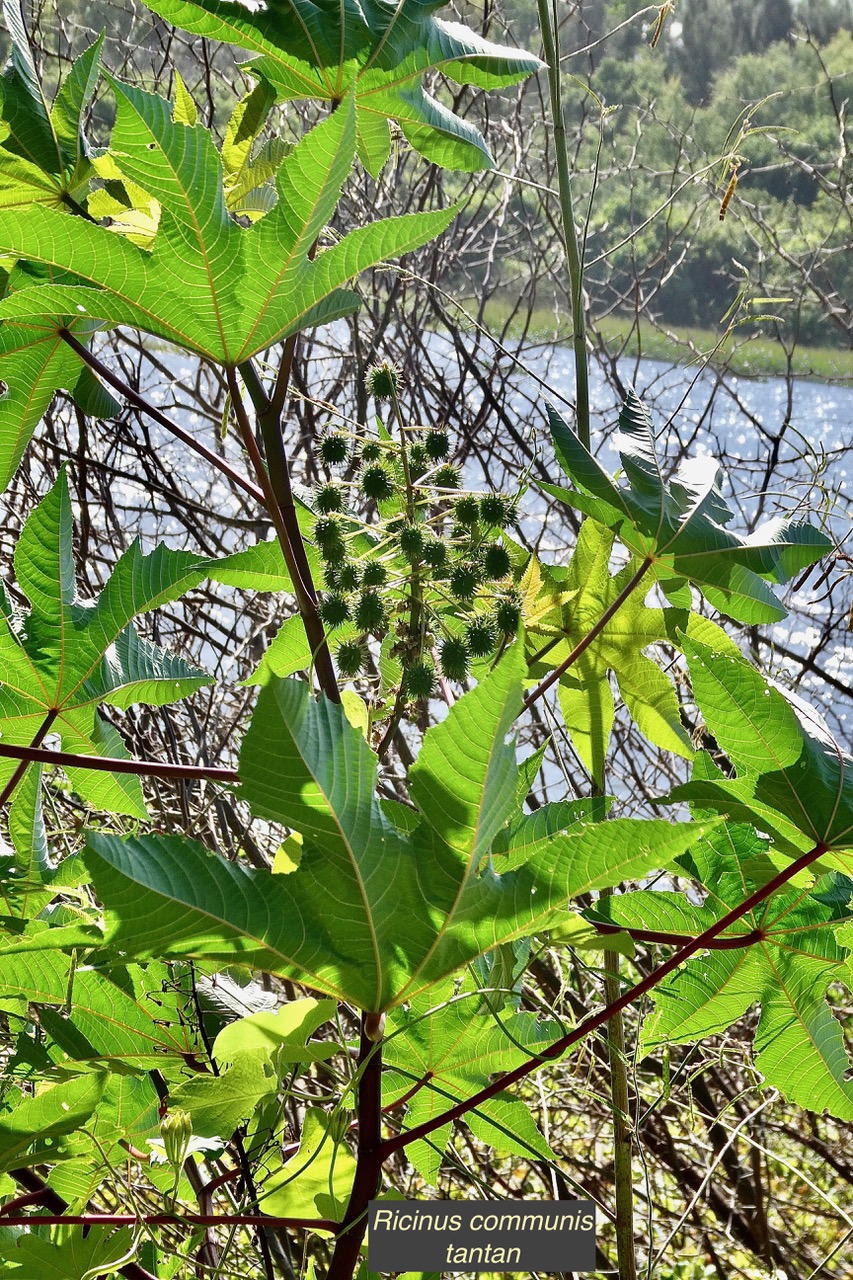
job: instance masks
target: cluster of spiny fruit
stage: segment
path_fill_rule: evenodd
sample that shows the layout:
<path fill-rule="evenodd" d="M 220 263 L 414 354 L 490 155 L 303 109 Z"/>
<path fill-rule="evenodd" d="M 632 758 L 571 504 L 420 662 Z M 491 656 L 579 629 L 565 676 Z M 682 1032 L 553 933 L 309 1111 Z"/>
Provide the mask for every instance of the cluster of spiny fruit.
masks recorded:
<path fill-rule="evenodd" d="M 488 659 L 518 630 L 521 600 L 513 582 L 511 557 L 500 536 L 517 518 L 516 502 L 503 494 L 463 492 L 459 467 L 449 460 L 450 441 L 447 429 L 398 426 L 403 439 L 333 430 L 320 441 L 319 456 L 329 469 L 343 474 L 314 490 L 315 523 L 312 538 L 324 562 L 324 588 L 320 614 L 329 631 L 351 623 L 356 634 L 336 648 L 340 675 L 353 679 L 368 665 L 368 638 L 393 636 L 388 655 L 402 665 L 402 693 L 413 700 L 430 696 L 437 677 L 435 656 L 445 679 L 458 682 L 466 677 L 472 659 Z M 382 364 L 368 374 L 368 388 L 377 399 L 393 399 L 396 394 L 396 369 Z M 367 513 L 361 522 L 352 513 Z"/>

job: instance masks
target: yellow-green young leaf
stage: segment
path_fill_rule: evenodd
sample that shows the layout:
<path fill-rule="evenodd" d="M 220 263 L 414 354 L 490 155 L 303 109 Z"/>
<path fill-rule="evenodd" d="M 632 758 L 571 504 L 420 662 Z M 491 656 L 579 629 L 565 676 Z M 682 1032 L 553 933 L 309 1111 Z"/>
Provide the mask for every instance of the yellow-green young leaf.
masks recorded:
<path fill-rule="evenodd" d="M 181 124 L 193 127 L 198 123 L 198 112 L 196 104 L 178 71 L 174 70 L 174 102 L 173 119 L 176 124 Z"/>
<path fill-rule="evenodd" d="M 12 44 L 11 60 L 0 83 L 0 122 L 3 134 L 0 149 L 0 208 L 30 207 L 39 204 L 63 210 L 85 202 L 92 170 L 89 145 L 83 129 L 84 116 L 97 84 L 103 34 L 75 60 L 51 107 L 37 73 L 23 19 L 20 0 L 3 0 L 3 19 Z"/>
<path fill-rule="evenodd" d="M 170 1090 L 170 1106 L 188 1111 L 192 1117 L 193 1135 L 209 1138 L 220 1137 L 226 1144 L 238 1126 L 248 1119 L 261 1100 L 275 1093 L 279 1084 L 271 1068 L 261 1055 L 250 1052 L 240 1053 L 235 1058 L 232 1065 L 219 1076 L 203 1075 Z"/>
<path fill-rule="evenodd" d="M 651 573 L 667 589 L 687 581 L 699 588 L 712 605 L 742 622 L 755 623 L 774 621 L 785 616 L 785 610 L 767 583 L 783 583 L 831 550 L 831 540 L 808 523 L 772 518 L 745 537 L 726 528 L 734 516 L 721 494 L 722 471 L 712 458 L 693 458 L 683 463 L 668 484 L 664 481 L 658 460 L 651 418 L 632 389 L 622 408 L 617 442 L 627 483 L 618 486 L 554 409 L 547 406 L 557 457 L 575 485 L 571 491 L 545 484 L 546 490 L 614 531 L 639 562 L 648 557 L 653 561 Z"/>
<path fill-rule="evenodd" d="M 336 1007 L 333 1001 L 304 998 L 287 1003 L 275 1012 L 264 1011 L 239 1019 L 225 1027 L 217 1036 L 213 1046 L 214 1055 L 220 1063 L 234 1062 L 239 1055 L 253 1053 L 266 1058 L 275 1057 L 276 1065 L 306 1063 L 325 1060 L 341 1050 L 337 1043 L 328 1041 L 310 1041 L 310 1037 L 322 1025 L 334 1017 Z"/>
<path fill-rule="evenodd" d="M 341 1219 L 350 1195 L 356 1162 L 341 1135 L 348 1118 L 345 1113 L 339 1117 L 332 1116 L 317 1108 L 309 1108 L 306 1113 L 298 1152 L 267 1178 L 259 1189 L 259 1201 L 263 1212 L 274 1216 Z"/>
<path fill-rule="evenodd" d="M 636 725 L 653 744 L 689 759 L 694 752 L 681 722 L 680 703 L 672 683 L 646 651 L 656 643 L 678 648 L 681 632 L 701 640 L 722 653 L 738 653 L 737 647 L 719 626 L 687 609 L 648 607 L 645 600 L 653 581 L 651 575 L 623 603 L 602 632 L 562 676 L 558 686 L 560 706 L 575 748 L 597 785 L 604 786 L 604 766 L 614 714 L 610 677 L 615 676 L 621 695 Z M 532 677 L 540 679 L 567 658 L 617 598 L 638 568 L 634 561 L 611 576 L 610 566 L 615 533 L 588 519 L 582 526 L 571 562 L 565 570 L 539 565 L 527 569 L 524 606 Z"/>
<path fill-rule="evenodd" d="M 459 83 L 490 89 L 520 81 L 544 65 L 529 52 L 497 45 L 458 23 L 442 21 L 432 15 L 437 5 L 388 4 L 367 6 L 355 0 L 289 0 L 288 4 L 255 9 L 227 0 L 152 0 L 150 7 L 173 24 L 197 36 L 219 40 L 261 56 L 252 62 L 252 71 L 268 81 L 280 99 L 315 99 L 335 106 L 353 89 L 357 106 L 358 148 L 362 161 L 375 176 L 386 162 L 390 147 L 389 120 L 395 120 L 412 146 L 431 160 L 448 168 L 475 171 L 493 166 L 486 144 L 478 130 L 423 90 L 423 76 L 439 71 Z"/>

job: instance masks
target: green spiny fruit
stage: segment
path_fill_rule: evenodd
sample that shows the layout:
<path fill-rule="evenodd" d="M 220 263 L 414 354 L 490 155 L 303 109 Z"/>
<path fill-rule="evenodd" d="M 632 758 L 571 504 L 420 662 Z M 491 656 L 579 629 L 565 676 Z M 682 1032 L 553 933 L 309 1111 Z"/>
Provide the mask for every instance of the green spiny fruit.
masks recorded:
<path fill-rule="evenodd" d="M 465 495 L 456 500 L 453 507 L 453 513 L 455 518 L 460 524 L 468 526 L 476 525 L 479 519 L 480 506 L 478 500 L 472 495 Z"/>
<path fill-rule="evenodd" d="M 394 363 L 386 360 L 371 367 L 367 372 L 365 378 L 365 384 L 368 391 L 375 399 L 380 400 L 392 399 L 398 393 L 400 382 L 400 371 Z"/>
<path fill-rule="evenodd" d="M 412 445 L 409 451 L 409 458 L 410 470 L 414 479 L 418 479 L 429 469 L 430 463 L 430 459 L 424 446 L 419 443 Z"/>
<path fill-rule="evenodd" d="M 340 580 L 339 576 L 342 570 L 341 565 L 326 562 L 323 567 L 323 581 L 326 588 L 331 591 L 339 589 L 340 585 Z"/>
<path fill-rule="evenodd" d="M 415 559 L 419 557 L 423 549 L 424 543 L 424 537 L 422 529 L 417 524 L 406 524 L 401 530 L 399 536 L 400 548 L 409 559 Z"/>
<path fill-rule="evenodd" d="M 340 626 L 350 618 L 350 608 L 344 596 L 336 592 L 326 596 L 320 607 L 320 615 L 327 626 L 334 629 Z"/>
<path fill-rule="evenodd" d="M 377 462 L 382 457 L 382 448 L 378 441 L 370 440 L 363 444 L 361 451 L 361 460 L 365 463 Z"/>
<path fill-rule="evenodd" d="M 466 629 L 466 640 L 470 653 L 476 657 L 484 657 L 492 653 L 495 648 L 497 639 L 496 630 L 493 623 L 487 619 L 475 619 Z"/>
<path fill-rule="evenodd" d="M 454 464 L 448 463 L 437 469 L 433 477 L 433 485 L 438 489 L 443 489 L 454 490 L 460 488 L 461 477 L 459 468 Z"/>
<path fill-rule="evenodd" d="M 361 672 L 365 663 L 367 654 L 366 647 L 362 640 L 350 640 L 341 645 L 337 652 L 337 662 L 340 673 L 346 678 L 353 678 Z"/>
<path fill-rule="evenodd" d="M 363 591 L 356 604 L 354 615 L 355 623 L 360 630 L 366 632 L 376 632 L 384 629 L 387 624 L 387 614 L 385 605 L 379 593 L 373 590 Z"/>
<path fill-rule="evenodd" d="M 505 547 L 498 543 L 494 543 L 486 548 L 483 555 L 483 563 L 486 576 L 491 579 L 499 579 L 504 577 L 511 571 L 511 563 L 509 555 Z"/>
<path fill-rule="evenodd" d="M 517 601 L 510 599 L 500 599 L 497 604 L 495 612 L 495 617 L 498 629 L 505 634 L 513 634 L 517 632 L 521 616 L 521 612 Z"/>
<path fill-rule="evenodd" d="M 514 509 L 514 504 L 502 494 L 487 494 L 480 501 L 480 517 L 487 526 L 495 528 L 504 528 L 511 521 Z"/>
<path fill-rule="evenodd" d="M 464 640 L 454 637 L 450 637 L 443 642 L 440 652 L 442 670 L 447 678 L 454 681 L 462 681 L 468 673 L 468 665 L 469 657 L 468 648 Z"/>
<path fill-rule="evenodd" d="M 335 564 L 340 564 L 344 559 L 346 552 L 340 523 L 334 515 L 322 517 L 316 521 L 314 529 L 314 539 L 320 549 L 324 559 Z"/>
<path fill-rule="evenodd" d="M 354 590 L 358 587 L 361 576 L 361 572 L 358 565 L 352 562 L 348 562 L 339 567 L 336 586 L 343 591 L 350 591 Z"/>
<path fill-rule="evenodd" d="M 388 575 L 387 570 L 384 564 L 378 561 L 372 561 L 365 566 L 362 577 L 362 582 L 365 587 L 379 587 L 385 584 Z"/>
<path fill-rule="evenodd" d="M 349 443 L 347 437 L 341 433 L 333 433 L 324 437 L 320 444 L 319 450 L 321 459 L 327 464 L 340 464 L 346 460 L 349 452 Z"/>
<path fill-rule="evenodd" d="M 447 560 L 447 548 L 445 543 L 436 538 L 432 537 L 424 540 L 422 552 L 422 557 L 425 563 L 435 570 L 443 568 Z"/>
<path fill-rule="evenodd" d="M 426 698 L 432 694 L 435 681 L 435 671 L 431 663 L 422 660 L 415 662 L 404 668 L 402 681 L 404 692 L 412 698 Z"/>
<path fill-rule="evenodd" d="M 315 506 L 318 511 L 324 514 L 340 512 L 343 502 L 341 489 L 337 486 L 332 484 L 321 487 L 317 492 L 315 498 Z"/>
<path fill-rule="evenodd" d="M 471 561 L 463 561 L 455 566 L 450 576 L 449 584 L 451 592 L 455 598 L 461 601 L 468 601 L 472 599 L 480 583 L 481 577 L 479 567 Z"/>
<path fill-rule="evenodd" d="M 393 479 L 385 467 L 378 463 L 371 465 L 364 469 L 361 476 L 361 486 L 364 493 L 367 497 L 380 502 L 390 499 L 394 495 L 395 487 Z"/>
<path fill-rule="evenodd" d="M 447 431 L 442 428 L 438 428 L 428 432 L 424 438 L 423 446 L 429 458 L 434 461 L 440 461 L 446 457 L 449 451 L 449 437 Z"/>

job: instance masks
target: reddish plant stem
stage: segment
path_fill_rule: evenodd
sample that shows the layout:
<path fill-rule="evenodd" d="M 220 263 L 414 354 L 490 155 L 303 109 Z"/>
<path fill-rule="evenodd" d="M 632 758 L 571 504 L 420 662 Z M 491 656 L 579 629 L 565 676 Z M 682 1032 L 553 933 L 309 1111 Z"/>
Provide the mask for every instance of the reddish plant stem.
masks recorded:
<path fill-rule="evenodd" d="M 617 1013 L 625 1009 L 649 992 L 685 961 L 708 946 L 718 935 L 776 892 L 802 870 L 806 869 L 827 851 L 826 844 L 818 843 L 722 917 L 705 931 L 682 946 L 675 953 L 617 999 L 586 1019 L 565 1036 L 553 1043 L 549 1048 L 512 1071 L 498 1077 L 471 1097 L 418 1126 L 390 1138 L 381 1143 L 379 1154 L 381 1163 L 399 1150 L 465 1115 L 470 1111 L 527 1076 L 544 1064 L 560 1057 L 568 1049 L 605 1024 Z"/>
<path fill-rule="evenodd" d="M 4 1225 L 31 1225 L 35 1223 L 54 1225 L 73 1220 L 63 1216 L 63 1211 L 68 1208 L 67 1202 L 52 1188 L 47 1185 L 34 1170 L 23 1168 L 10 1170 L 10 1176 L 20 1185 L 33 1194 L 38 1195 L 50 1213 L 44 1216 L 38 1215 L 11 1215 L 2 1219 Z M 129 1262 L 120 1267 L 119 1274 L 130 1280 L 158 1280 L 153 1274 L 136 1262 Z"/>
<path fill-rule="evenodd" d="M 105 757 L 52 750 L 36 746 L 17 746 L 0 743 L 0 758 L 20 759 L 25 764 L 36 762 L 68 768 L 83 768 L 118 773 L 157 777 L 163 779 L 198 779 L 234 783 L 239 782 L 239 774 L 234 770 L 217 767 L 187 765 L 111 757 Z"/>
<path fill-rule="evenodd" d="M 376 1043 L 367 1036 L 367 1023 L 370 1015 L 363 1015 L 358 1062 L 361 1073 L 358 1089 L 358 1112 L 359 1120 L 356 1169 L 349 1201 L 344 1218 L 339 1230 L 326 1280 L 351 1280 L 358 1263 L 360 1248 L 366 1231 L 369 1200 L 376 1196 L 379 1187 L 384 1156 L 381 1138 L 381 1086 L 382 1054 L 381 1043 Z"/>
<path fill-rule="evenodd" d="M 290 479 L 279 431 L 278 436 L 279 448 L 274 455 L 276 461 L 268 469 L 258 447 L 243 401 L 235 371 L 229 368 L 226 373 L 229 392 L 242 439 L 264 494 L 264 501 L 273 522 L 293 588 L 307 638 L 314 660 L 318 681 L 322 690 L 331 701 L 340 702 L 340 694 L 311 575 L 290 487 Z M 264 434 L 269 457 L 271 443 Z M 265 426 L 258 417 L 263 432 Z"/>
<path fill-rule="evenodd" d="M 564 661 L 550 672 L 547 677 L 528 693 L 524 700 L 524 709 L 529 709 L 548 689 L 552 687 L 598 637 L 622 605 L 637 587 L 653 562 L 652 558 L 647 556 L 629 581 L 587 634 L 576 646 Z"/>
<path fill-rule="evenodd" d="M 13 773 L 0 794 L 0 807 L 7 803 L 31 762 L 27 758 L 22 758 L 20 763 Z M 54 708 L 47 712 L 41 725 L 34 736 L 30 749 L 37 750 L 50 730 L 58 714 L 58 710 Z"/>
<path fill-rule="evenodd" d="M 599 933 L 607 935 L 626 933 L 634 940 L 649 942 L 665 945 L 680 946 L 691 941 L 690 935 L 608 924 L 600 921 L 591 922 Z M 738 949 L 750 946 L 763 939 L 765 935 L 762 930 L 756 929 L 735 937 L 715 938 L 706 943 L 709 950 L 719 950 Z"/>
<path fill-rule="evenodd" d="M 67 329 L 59 329 L 58 335 L 98 376 L 115 390 L 135 408 L 153 419 L 204 459 L 264 506 L 265 500 L 262 490 L 218 455 L 191 435 L 117 376 L 101 361 L 95 356 Z"/>

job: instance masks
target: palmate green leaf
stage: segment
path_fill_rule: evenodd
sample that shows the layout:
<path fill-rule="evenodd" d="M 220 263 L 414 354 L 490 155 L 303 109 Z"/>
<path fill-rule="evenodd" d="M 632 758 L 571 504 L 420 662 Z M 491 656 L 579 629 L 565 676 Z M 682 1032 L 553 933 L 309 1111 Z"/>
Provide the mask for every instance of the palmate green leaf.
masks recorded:
<path fill-rule="evenodd" d="M 41 1236 L 29 1233 L 18 1240 L 14 1247 L 5 1252 L 10 1280 L 94 1280 L 95 1276 L 117 1274 L 116 1268 L 133 1257 L 135 1250 L 131 1229 L 89 1228 L 87 1235 L 82 1228 L 65 1228 L 61 1241 L 54 1241 Z"/>
<path fill-rule="evenodd" d="M 473 991 L 464 989 L 457 997 L 434 1009 L 432 994 L 414 1000 L 404 1015 L 395 1015 L 386 1028 L 384 1094 L 390 1105 L 410 1092 L 418 1080 L 427 1082 L 407 1102 L 405 1128 L 411 1129 L 447 1110 L 458 1098 L 470 1096 L 489 1083 L 493 1074 L 509 1071 L 552 1044 L 563 1033 L 560 1025 L 525 1012 L 496 1018 Z M 503 1152 L 548 1160 L 554 1156 L 523 1101 L 502 1093 L 466 1117 L 466 1123 L 488 1144 Z M 415 1168 L 434 1185 L 453 1126 L 449 1124 L 425 1141 L 417 1141 L 407 1149 Z"/>
<path fill-rule="evenodd" d="M 139 637 L 131 625 L 133 617 L 174 600 L 207 576 L 207 560 L 160 546 L 146 557 L 135 542 L 119 561 L 96 602 L 82 602 L 77 596 L 72 544 L 73 533 L 70 497 L 64 472 L 25 523 L 15 549 L 14 564 L 19 587 L 32 604 L 29 612 L 13 619 L 0 616 L 0 738 L 11 745 L 29 745 L 52 713 L 51 731 L 59 734 L 64 750 L 86 754 L 127 756 L 118 733 L 98 715 L 101 702 L 124 708 L 138 701 L 160 706 L 187 696 L 211 681 L 205 673 Z M 138 777 L 69 768 L 69 777 L 82 796 L 97 807 L 140 817 L 147 816 Z M 15 772 L 15 760 L 0 759 L 0 786 Z"/>
<path fill-rule="evenodd" d="M 41 791 L 42 769 L 41 765 L 33 765 L 22 776 L 13 795 L 8 817 L 9 833 L 14 855 L 0 871 L 0 898 L 8 915 L 25 919 L 35 917 L 50 901 L 54 894 L 50 886 L 54 872 L 49 853 L 43 813 Z"/>
<path fill-rule="evenodd" d="M 758 1002 L 761 1010 L 755 1037 L 755 1061 L 767 1084 L 774 1086 L 790 1101 L 818 1112 L 825 1109 L 842 1119 L 853 1119 L 853 1086 L 846 1078 L 850 1068 L 841 1027 L 826 1002 L 827 986 L 847 980 L 846 954 L 835 938 L 839 915 L 837 905 L 828 905 L 819 895 L 788 891 L 774 896 L 719 936 L 729 944 L 759 929 L 760 940 L 731 949 L 716 950 L 688 961 L 677 973 L 654 989 L 655 1008 L 643 1026 L 641 1046 L 646 1052 L 665 1043 L 690 1043 L 707 1036 L 720 1034 Z M 728 828 L 735 857 L 713 859 L 717 871 L 727 866 L 729 880 L 724 897 L 711 893 L 702 908 L 679 894 L 643 891 L 606 899 L 586 915 L 630 928 L 662 931 L 686 942 L 706 929 L 755 887 L 741 855 L 752 852 L 753 836 L 747 827 Z"/>
<path fill-rule="evenodd" d="M 55 1138 L 72 1133 L 88 1120 L 96 1108 L 104 1090 L 106 1078 L 104 1074 L 88 1074 L 46 1088 L 0 1115 L 0 1172 L 19 1167 L 38 1163 L 56 1158 L 52 1148 Z"/>
<path fill-rule="evenodd" d="M 682 726 L 679 700 L 671 681 L 644 650 L 658 642 L 678 648 L 680 632 L 701 640 L 722 653 L 738 653 L 737 647 L 717 625 L 686 609 L 647 607 L 642 586 L 628 597 L 600 635 L 561 678 L 558 690 L 561 710 L 577 751 L 594 780 L 603 787 L 604 767 L 614 714 L 610 675 L 614 674 L 622 697 L 636 725 L 653 744 L 689 759 L 694 752 Z M 531 660 L 530 675 L 538 680 L 564 661 L 628 584 L 638 566 L 633 561 L 612 576 L 609 569 L 615 534 L 590 519 L 583 523 L 569 567 L 561 570 L 532 561 L 522 581 L 528 648 Z"/>
<path fill-rule="evenodd" d="M 0 954 L 0 1009 L 31 1022 L 30 1006 L 38 1009 L 41 1028 L 58 1049 L 57 1062 L 73 1062 L 96 1070 L 139 1071 L 161 1066 L 168 1057 L 181 1059 L 193 1052 L 194 1043 L 182 1012 L 187 999 L 175 991 L 172 976 L 163 965 L 150 965 L 145 971 L 136 966 L 106 970 L 93 969 L 84 962 L 73 966 L 70 957 L 54 950 L 30 954 Z"/>
<path fill-rule="evenodd" d="M 74 62 L 51 108 L 39 79 L 24 24 L 20 0 L 3 0 L 3 20 L 12 42 L 11 59 L 0 82 L 0 209 L 38 205 L 56 208 L 85 204 L 90 178 L 94 175 L 89 144 L 83 129 L 84 116 L 97 84 L 103 34 Z"/>
<path fill-rule="evenodd" d="M 703 645 L 685 640 L 682 645 L 688 660 L 695 699 L 709 729 L 735 769 L 735 777 L 726 777 L 703 752 L 698 756 L 690 782 L 673 790 L 669 801 L 689 800 L 702 809 L 729 815 L 734 820 L 752 823 L 772 838 L 777 851 L 792 858 L 820 844 L 827 848 L 820 864 L 853 874 L 853 761 L 836 742 L 816 711 L 768 681 L 742 657 L 716 655 Z"/>
<path fill-rule="evenodd" d="M 521 708 L 522 651 L 516 645 L 476 690 L 459 700 L 442 726 L 426 735 L 416 789 L 422 808 L 414 831 L 399 830 L 376 797 L 377 761 L 359 729 L 350 724 L 342 707 L 323 698 L 315 701 L 304 681 L 272 679 L 262 690 L 240 756 L 241 792 L 258 816 L 284 824 L 303 837 L 300 867 L 287 876 L 255 871 L 213 856 L 193 841 L 159 836 L 118 837 L 91 832 L 86 859 L 100 899 L 109 911 L 109 940 L 133 958 L 192 956 L 225 963 L 239 962 L 296 979 L 324 993 L 376 1012 L 404 1003 L 483 953 L 544 928 L 576 895 L 646 873 L 683 852 L 701 834 L 702 826 L 654 821 L 585 821 L 555 805 L 527 819 L 517 812 L 493 858 L 484 842 L 493 825 L 485 810 L 495 799 L 493 766 L 483 752 L 471 752 L 464 774 L 456 770 L 471 729 L 470 706 L 476 709 L 479 737 L 494 743 Z M 507 776 L 508 795 L 517 795 L 517 776 Z M 507 759 L 501 754 L 500 775 L 509 774 Z"/>
<path fill-rule="evenodd" d="M 514 84 L 542 67 L 540 60 L 526 51 L 496 45 L 457 22 L 447 22 L 433 16 L 444 0 L 288 0 L 273 0 L 260 8 L 221 0 L 155 0 L 148 6 L 175 25 L 200 37 L 222 41 L 259 55 L 250 68 L 271 84 L 281 100 L 313 99 L 336 105 L 354 88 L 357 111 L 359 157 L 372 174 L 377 175 L 388 157 L 391 141 L 389 122 L 395 120 L 411 145 L 429 159 L 448 168 L 475 171 L 493 166 L 486 144 L 480 132 L 424 91 L 423 76 L 440 71 L 457 82 L 487 89 Z"/>
<path fill-rule="evenodd" d="M 622 408 L 617 443 L 628 484 L 617 485 L 552 407 L 547 408 L 557 457 L 576 487 L 570 491 L 545 484 L 545 489 L 614 531 L 637 559 L 651 558 L 650 580 L 654 575 L 665 591 L 677 591 L 680 583 L 692 582 L 717 609 L 744 623 L 773 622 L 785 616 L 785 610 L 767 583 L 781 584 L 831 550 L 831 540 L 808 523 L 778 518 L 771 519 L 746 536 L 726 528 L 734 516 L 721 494 L 722 471 L 712 458 L 695 458 L 683 463 L 669 483 L 664 482 L 657 459 L 651 419 L 633 390 Z"/>
<path fill-rule="evenodd" d="M 249 228 L 240 226 L 228 212 L 224 198 L 222 160 L 207 129 L 175 123 L 171 102 L 111 79 L 119 110 L 110 145 L 124 176 L 153 194 L 161 205 L 160 222 L 152 251 L 143 249 L 105 228 L 46 209 L 10 210 L 0 228 L 0 251 L 73 274 L 81 283 L 20 289 L 0 304 L 0 319 L 78 314 L 113 325 L 128 324 L 231 368 L 299 330 L 350 313 L 358 304 L 357 295 L 341 287 L 368 267 L 422 245 L 446 228 L 455 209 L 390 218 L 361 227 L 311 257 L 316 240 L 333 213 L 352 160 L 355 141 L 354 107 L 351 100 L 309 132 L 284 160 L 277 174 L 277 203 L 269 214 Z"/>
<path fill-rule="evenodd" d="M 33 432 L 49 407 L 57 391 L 63 389 L 77 395 L 82 374 L 79 358 L 58 336 L 56 322 L 36 318 L 22 323 L 6 323 L 0 326 L 0 377 L 7 387 L 0 397 L 0 492 L 5 490 L 16 471 Z M 86 342 L 94 327 L 91 323 L 67 316 L 68 327 L 80 341 Z M 81 407 L 87 403 L 87 384 L 84 378 Z M 105 411 L 109 408 L 105 402 L 99 407 Z"/>

